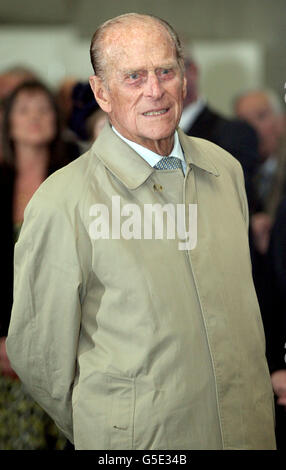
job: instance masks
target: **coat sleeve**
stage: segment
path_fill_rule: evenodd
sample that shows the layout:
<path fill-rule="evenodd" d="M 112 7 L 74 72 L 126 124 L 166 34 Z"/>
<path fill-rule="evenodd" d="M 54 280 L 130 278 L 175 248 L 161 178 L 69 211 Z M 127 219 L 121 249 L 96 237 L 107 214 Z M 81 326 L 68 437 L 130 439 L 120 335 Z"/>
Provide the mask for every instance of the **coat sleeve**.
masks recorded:
<path fill-rule="evenodd" d="M 76 366 L 76 359 L 81 317 L 82 273 L 78 256 L 77 244 L 76 225 L 69 214 L 58 207 L 51 207 L 39 197 L 32 200 L 27 208 L 20 236 L 15 248 L 14 275 L 14 300 L 7 342 L 8 355 L 13 368 L 34 400 L 47 412 L 70 441 L 73 442 L 73 432 L 71 398 Z"/>

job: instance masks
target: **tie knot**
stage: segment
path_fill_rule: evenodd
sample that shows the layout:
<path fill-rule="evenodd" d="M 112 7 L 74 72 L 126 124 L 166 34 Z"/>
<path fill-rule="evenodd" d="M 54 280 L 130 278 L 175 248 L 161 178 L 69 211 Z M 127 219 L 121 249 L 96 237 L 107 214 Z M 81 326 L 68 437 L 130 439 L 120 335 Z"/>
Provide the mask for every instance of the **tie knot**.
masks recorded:
<path fill-rule="evenodd" d="M 179 158 L 170 156 L 171 157 L 164 157 L 153 167 L 156 169 L 162 170 L 167 169 L 182 169 L 182 166 L 181 161 Z"/>

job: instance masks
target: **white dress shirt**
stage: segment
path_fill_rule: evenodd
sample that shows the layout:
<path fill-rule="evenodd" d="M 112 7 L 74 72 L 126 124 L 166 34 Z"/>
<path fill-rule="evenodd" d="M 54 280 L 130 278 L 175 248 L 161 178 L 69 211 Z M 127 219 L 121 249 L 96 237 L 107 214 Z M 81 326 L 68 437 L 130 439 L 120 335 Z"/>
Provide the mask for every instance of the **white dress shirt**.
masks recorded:
<path fill-rule="evenodd" d="M 149 165 L 153 167 L 164 157 L 152 151 L 147 148 L 136 143 L 124 137 L 112 126 L 112 130 L 124 141 L 144 159 Z M 172 156 L 180 159 L 182 163 L 183 172 L 186 173 L 186 164 L 182 148 L 180 144 L 177 131 L 176 131 L 174 135 L 174 144 L 173 148 L 171 152 L 168 156 Z"/>

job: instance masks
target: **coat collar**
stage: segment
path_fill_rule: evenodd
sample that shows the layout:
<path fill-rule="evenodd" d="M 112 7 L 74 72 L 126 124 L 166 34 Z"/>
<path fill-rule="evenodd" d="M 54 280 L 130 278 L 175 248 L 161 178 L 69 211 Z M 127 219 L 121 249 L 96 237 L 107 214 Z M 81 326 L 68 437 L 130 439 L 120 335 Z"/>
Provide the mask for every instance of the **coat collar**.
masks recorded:
<path fill-rule="evenodd" d="M 92 146 L 92 151 L 110 171 L 115 176 L 129 189 L 132 190 L 137 188 L 144 183 L 155 170 L 126 143 L 112 131 L 109 123 L 106 123 L 101 133 Z M 195 143 L 192 142 L 193 139 L 185 135 L 182 130 L 178 129 L 179 139 L 185 155 L 186 163 L 192 166 L 196 166 L 212 174 L 218 176 L 218 172 L 214 165 L 209 160 Z"/>
<path fill-rule="evenodd" d="M 179 127 L 178 132 L 180 142 L 184 152 L 185 158 L 187 165 L 194 166 L 211 174 L 215 176 L 219 176 L 219 172 L 209 156 L 206 155 L 206 151 L 204 147 L 203 148 L 198 144 L 201 139 L 196 138 L 187 136 Z"/>

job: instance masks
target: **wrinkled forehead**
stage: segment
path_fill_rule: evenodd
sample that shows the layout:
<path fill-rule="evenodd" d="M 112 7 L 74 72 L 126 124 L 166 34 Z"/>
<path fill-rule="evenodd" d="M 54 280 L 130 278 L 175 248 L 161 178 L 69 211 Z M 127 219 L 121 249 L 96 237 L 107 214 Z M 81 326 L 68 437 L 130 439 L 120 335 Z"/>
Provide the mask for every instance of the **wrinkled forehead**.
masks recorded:
<path fill-rule="evenodd" d="M 152 21 L 136 21 L 129 23 L 116 25 L 106 32 L 103 45 L 103 50 L 107 67 L 112 67 L 116 70 L 120 69 L 124 63 L 132 67 L 139 67 L 145 63 L 166 60 L 177 62 L 175 44 L 168 31 L 159 22 Z"/>

